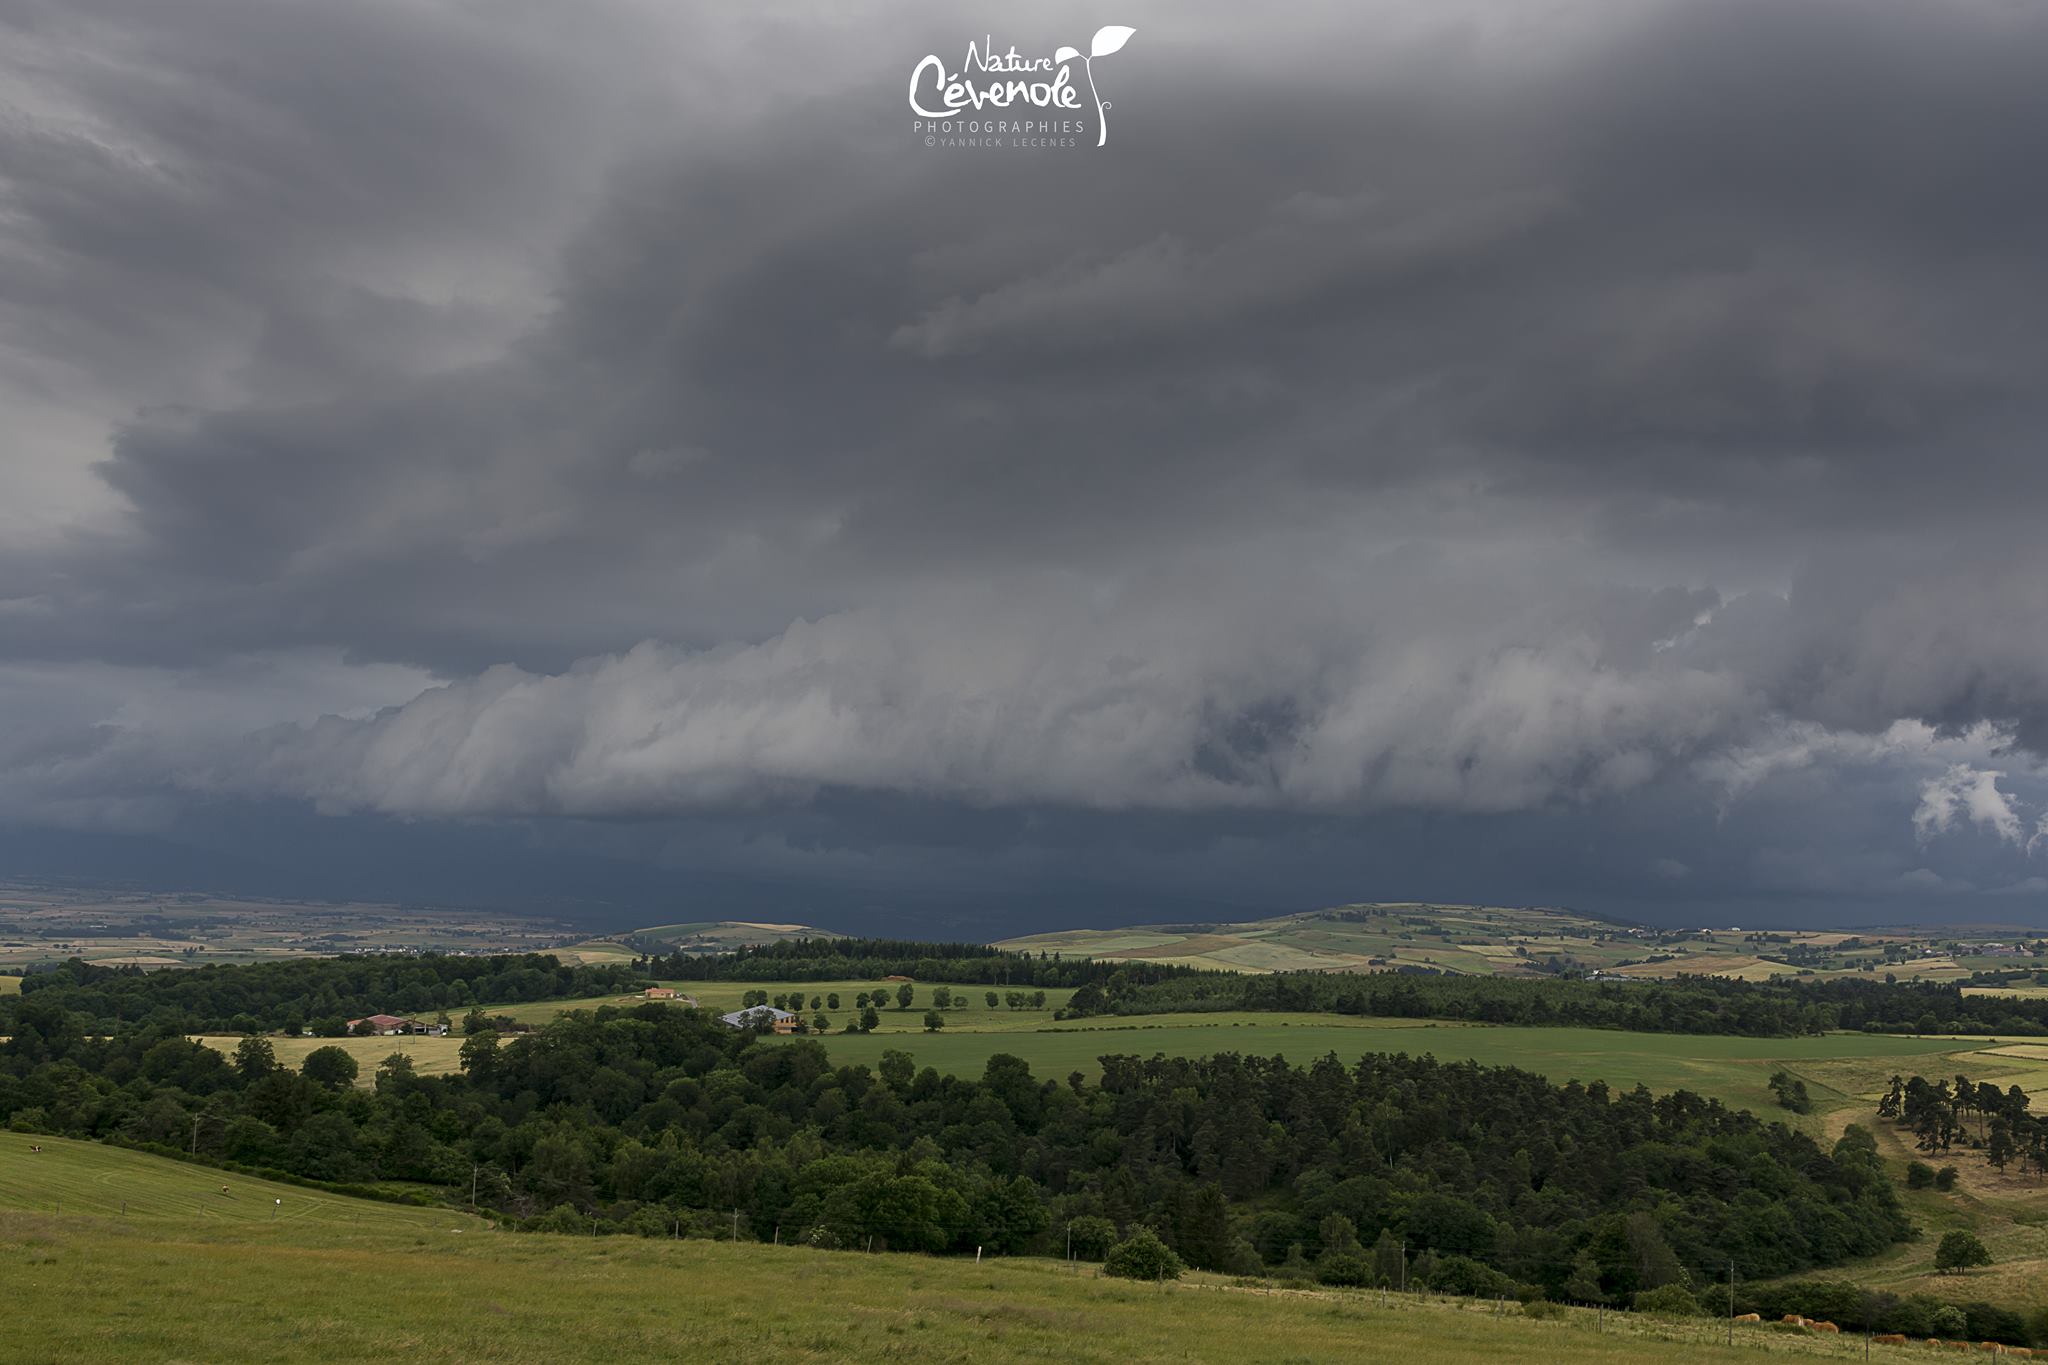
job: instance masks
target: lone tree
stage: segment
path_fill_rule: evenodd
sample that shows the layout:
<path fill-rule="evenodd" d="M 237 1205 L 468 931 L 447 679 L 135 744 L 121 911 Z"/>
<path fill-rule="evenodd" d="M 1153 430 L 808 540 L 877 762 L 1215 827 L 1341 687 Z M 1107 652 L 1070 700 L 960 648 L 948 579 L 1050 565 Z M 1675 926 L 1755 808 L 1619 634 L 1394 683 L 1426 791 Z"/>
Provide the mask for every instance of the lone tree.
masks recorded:
<path fill-rule="evenodd" d="M 1980 1239 L 1968 1232 L 1957 1230 L 1944 1234 L 1937 1248 L 1934 1263 L 1937 1272 L 1945 1274 L 1959 1274 L 1971 1268 L 1992 1265 L 1992 1257 Z"/>
<path fill-rule="evenodd" d="M 359 1072 L 358 1062 L 348 1051 L 336 1046 L 323 1046 L 308 1054 L 301 1066 L 302 1074 L 309 1080 L 332 1089 L 344 1089 L 354 1084 Z"/>
<path fill-rule="evenodd" d="M 914 998 L 914 990 L 912 985 L 907 982 L 898 987 L 896 993 L 899 1009 L 909 1010 Z"/>
<path fill-rule="evenodd" d="M 278 1069 L 273 1046 L 267 1039 L 259 1036 L 244 1037 L 238 1045 L 233 1060 L 233 1065 L 245 1084 L 250 1084 L 270 1074 Z"/>
<path fill-rule="evenodd" d="M 945 1021 L 940 1011 L 934 1008 L 925 1012 L 923 1021 L 925 1031 L 935 1032 L 943 1028 Z"/>

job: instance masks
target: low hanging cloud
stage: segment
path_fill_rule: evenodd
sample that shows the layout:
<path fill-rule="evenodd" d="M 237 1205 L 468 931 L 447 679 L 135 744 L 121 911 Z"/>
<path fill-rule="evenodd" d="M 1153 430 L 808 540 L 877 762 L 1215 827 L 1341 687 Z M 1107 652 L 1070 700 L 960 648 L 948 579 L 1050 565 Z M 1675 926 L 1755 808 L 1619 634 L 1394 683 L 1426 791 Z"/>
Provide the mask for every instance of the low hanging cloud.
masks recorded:
<path fill-rule="evenodd" d="M 1974 769 L 1959 763 L 1922 785 L 1920 802 L 1913 815 L 1914 828 L 1922 840 L 1951 831 L 1961 819 L 1987 830 L 2003 841 L 2018 846 L 2025 842 L 2021 819 L 2010 797 L 1997 786 L 2003 772 Z"/>

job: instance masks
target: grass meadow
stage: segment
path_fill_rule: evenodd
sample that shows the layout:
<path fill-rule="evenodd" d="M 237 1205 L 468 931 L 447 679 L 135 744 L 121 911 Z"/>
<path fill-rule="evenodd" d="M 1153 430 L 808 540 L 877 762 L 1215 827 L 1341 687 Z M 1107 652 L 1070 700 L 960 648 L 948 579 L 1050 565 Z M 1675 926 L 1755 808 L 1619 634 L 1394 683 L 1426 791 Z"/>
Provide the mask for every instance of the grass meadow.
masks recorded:
<path fill-rule="evenodd" d="M 202 1227 L 299 1227 L 379 1229 L 442 1234 L 483 1231 L 485 1224 L 465 1213 L 375 1202 L 239 1175 L 95 1143 L 0 1132 L 0 1208 L 54 1215 L 86 1215 L 144 1221 L 167 1220 Z"/>
<path fill-rule="evenodd" d="M 277 1220 L 200 1210 L 215 1174 L 172 1161 L 52 1138 L 32 1157 L 24 1135 L 0 1134 L 0 1280 L 7 1288 L 0 1357 L 41 1362 L 182 1361 L 281 1363 L 403 1359 L 425 1362 L 602 1362 L 674 1354 L 697 1360 L 988 1362 L 1130 1365 L 1193 1361 L 1267 1362 L 1540 1360 L 1577 1365 L 1677 1359 L 1738 1362 L 1767 1353 L 1808 1359 L 1861 1359 L 1862 1342 L 1741 1326 L 1725 1347 L 1726 1324 L 1575 1311 L 1537 1322 L 1504 1305 L 1348 1291 L 1279 1291 L 1200 1275 L 1178 1285 L 1128 1284 L 1046 1259 L 974 1261 L 709 1242 L 560 1237 L 492 1231 L 471 1218 L 318 1195 L 281 1185 L 279 1197 L 307 1199 L 310 1212 Z M 259 1210 L 270 1187 L 234 1180 Z M 1934 1353 L 1906 1347 L 1885 1358 L 1910 1359 Z"/>

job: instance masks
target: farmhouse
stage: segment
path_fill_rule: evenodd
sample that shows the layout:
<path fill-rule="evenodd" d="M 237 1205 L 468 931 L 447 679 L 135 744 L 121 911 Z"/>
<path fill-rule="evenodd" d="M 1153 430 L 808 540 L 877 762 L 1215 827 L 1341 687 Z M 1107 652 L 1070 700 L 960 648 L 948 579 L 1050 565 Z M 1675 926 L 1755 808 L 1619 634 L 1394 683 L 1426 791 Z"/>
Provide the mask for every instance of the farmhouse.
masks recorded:
<path fill-rule="evenodd" d="M 645 989 L 643 993 L 645 999 L 652 1001 L 672 1001 L 691 1008 L 698 1008 L 698 1000 L 693 996 L 681 993 L 673 988 L 654 986 Z"/>
<path fill-rule="evenodd" d="M 758 1005 L 721 1016 L 724 1023 L 736 1029 L 748 1029 L 757 1027 L 765 1020 L 774 1033 L 781 1034 L 794 1033 L 798 1018 L 790 1012 L 767 1005 Z"/>
<path fill-rule="evenodd" d="M 379 1013 L 365 1018 L 347 1021 L 347 1027 L 349 1034 L 368 1034 L 378 1036 L 415 1035 L 430 1036 L 445 1036 L 447 1025 Z"/>

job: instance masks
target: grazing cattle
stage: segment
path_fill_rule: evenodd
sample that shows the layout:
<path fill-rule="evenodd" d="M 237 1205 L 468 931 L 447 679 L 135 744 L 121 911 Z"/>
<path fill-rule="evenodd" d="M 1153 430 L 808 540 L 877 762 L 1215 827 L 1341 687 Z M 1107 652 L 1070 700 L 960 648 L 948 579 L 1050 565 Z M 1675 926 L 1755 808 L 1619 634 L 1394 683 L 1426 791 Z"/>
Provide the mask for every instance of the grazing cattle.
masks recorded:
<path fill-rule="evenodd" d="M 1807 1325 L 1807 1320 L 1797 1314 L 1787 1313 L 1780 1318 L 1781 1323 L 1803 1327 Z"/>
<path fill-rule="evenodd" d="M 1805 1324 L 1815 1331 L 1826 1333 L 1839 1333 L 1839 1327 L 1831 1321 L 1810 1321 Z"/>
<path fill-rule="evenodd" d="M 1753 1312 L 1740 1315 L 1734 1320 L 1739 1322 L 1750 1323 L 1754 1323 L 1762 1321 L 1759 1314 Z"/>
<path fill-rule="evenodd" d="M 1908 1339 L 1902 1334 L 1893 1333 L 1877 1335 L 1872 1338 L 1873 1343 L 1887 1345 L 1904 1345 Z"/>

